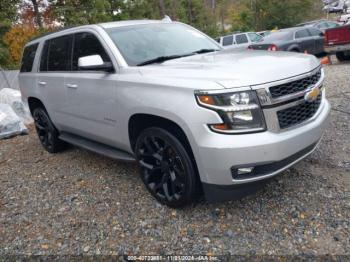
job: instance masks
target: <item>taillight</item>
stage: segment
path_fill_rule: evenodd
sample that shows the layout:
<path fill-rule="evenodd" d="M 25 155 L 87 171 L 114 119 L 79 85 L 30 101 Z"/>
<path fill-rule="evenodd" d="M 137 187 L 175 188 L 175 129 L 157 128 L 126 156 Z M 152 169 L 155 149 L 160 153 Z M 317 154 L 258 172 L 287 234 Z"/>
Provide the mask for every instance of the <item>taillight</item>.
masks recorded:
<path fill-rule="evenodd" d="M 272 44 L 272 46 L 271 44 L 267 50 L 270 51 L 278 51 L 278 47 L 276 45 Z"/>
<path fill-rule="evenodd" d="M 329 42 L 329 40 L 327 32 L 325 32 L 324 43 L 327 45 Z"/>

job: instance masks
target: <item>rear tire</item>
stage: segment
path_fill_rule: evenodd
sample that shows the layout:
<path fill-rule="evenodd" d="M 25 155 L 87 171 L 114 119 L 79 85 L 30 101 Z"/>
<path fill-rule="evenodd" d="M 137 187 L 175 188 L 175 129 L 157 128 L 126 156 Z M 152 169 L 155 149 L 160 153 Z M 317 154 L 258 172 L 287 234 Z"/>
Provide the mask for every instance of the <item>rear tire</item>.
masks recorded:
<path fill-rule="evenodd" d="M 347 55 L 343 52 L 338 52 L 337 51 L 336 56 L 338 60 L 338 61 L 343 62 L 341 61 L 346 61 L 350 60 L 350 55 Z"/>
<path fill-rule="evenodd" d="M 152 127 L 143 130 L 136 141 L 135 154 L 139 165 L 141 178 L 147 189 L 159 202 L 173 208 L 183 207 L 193 202 L 196 198 L 199 186 L 199 182 L 196 173 L 194 164 L 185 148 L 179 140 L 172 134 L 161 128 Z"/>
<path fill-rule="evenodd" d="M 40 141 L 42 145 L 45 149 L 47 151 L 50 153 L 56 153 L 61 151 L 66 148 L 66 143 L 58 138 L 59 134 L 59 133 L 51 121 L 46 111 L 46 110 L 41 107 L 38 107 L 33 110 L 33 115 L 35 127 Z"/>

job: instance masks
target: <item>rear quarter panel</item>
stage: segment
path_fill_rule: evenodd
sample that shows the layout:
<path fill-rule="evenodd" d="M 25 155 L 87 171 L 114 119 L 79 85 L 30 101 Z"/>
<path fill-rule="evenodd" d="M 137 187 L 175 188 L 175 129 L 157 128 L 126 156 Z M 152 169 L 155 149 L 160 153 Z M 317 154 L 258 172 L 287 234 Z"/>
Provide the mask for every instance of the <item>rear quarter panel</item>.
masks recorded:
<path fill-rule="evenodd" d="M 33 97 L 37 98 L 43 102 L 45 95 L 41 92 L 38 91 L 37 84 L 37 76 L 38 64 L 40 60 L 40 55 L 42 47 L 42 42 L 39 42 L 39 43 L 34 60 L 32 70 L 31 72 L 20 72 L 18 76 L 20 92 L 22 97 L 22 101 L 27 104 L 28 103 L 28 99 L 29 97 Z"/>

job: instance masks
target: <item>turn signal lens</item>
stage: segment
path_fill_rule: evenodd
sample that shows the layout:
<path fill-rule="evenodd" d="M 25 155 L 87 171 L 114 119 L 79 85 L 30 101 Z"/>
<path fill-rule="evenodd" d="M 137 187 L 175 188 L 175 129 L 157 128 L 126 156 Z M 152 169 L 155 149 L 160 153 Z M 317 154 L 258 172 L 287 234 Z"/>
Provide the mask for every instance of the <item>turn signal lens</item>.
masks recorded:
<path fill-rule="evenodd" d="M 214 128 L 216 130 L 229 130 L 229 127 L 225 124 L 216 124 L 211 126 L 213 127 L 211 128 Z"/>
<path fill-rule="evenodd" d="M 198 96 L 198 98 L 200 101 L 201 102 L 205 104 L 211 105 L 215 105 L 215 102 L 212 96 L 203 95 L 199 95 L 201 96 Z"/>

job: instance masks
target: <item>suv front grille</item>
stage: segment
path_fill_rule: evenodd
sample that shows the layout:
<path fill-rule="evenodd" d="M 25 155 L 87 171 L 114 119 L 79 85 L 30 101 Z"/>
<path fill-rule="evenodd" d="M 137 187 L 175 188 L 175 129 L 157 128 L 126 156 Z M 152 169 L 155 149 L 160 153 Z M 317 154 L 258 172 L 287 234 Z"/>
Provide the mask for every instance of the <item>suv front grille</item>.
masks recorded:
<path fill-rule="evenodd" d="M 310 87 L 310 86 L 315 84 L 320 80 L 321 76 L 321 69 L 311 76 L 298 80 L 284 84 L 276 86 L 270 87 L 269 91 L 272 97 L 272 98 L 276 98 L 287 95 L 292 94 L 303 91 Z"/>
<path fill-rule="evenodd" d="M 315 101 L 311 102 L 306 101 L 302 103 L 297 105 L 277 112 L 278 119 L 279 123 L 281 129 L 285 129 L 301 123 L 313 117 L 319 108 L 321 103 L 322 97 L 322 93 L 320 93 L 318 97 Z"/>

